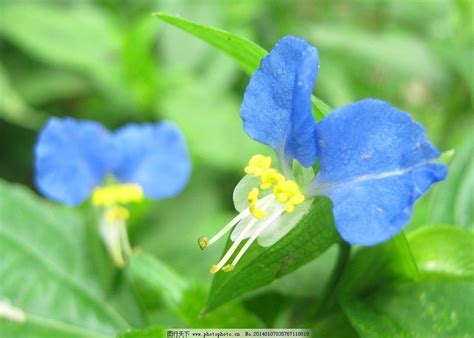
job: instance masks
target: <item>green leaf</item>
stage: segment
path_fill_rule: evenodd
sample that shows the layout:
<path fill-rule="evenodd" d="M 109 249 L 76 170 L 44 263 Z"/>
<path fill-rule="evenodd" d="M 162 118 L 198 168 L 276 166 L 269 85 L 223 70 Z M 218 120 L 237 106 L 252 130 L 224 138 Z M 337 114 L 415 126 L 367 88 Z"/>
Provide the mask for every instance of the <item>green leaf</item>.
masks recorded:
<path fill-rule="evenodd" d="M 453 159 L 449 164 L 449 169 L 446 181 L 434 188 L 429 207 L 430 214 L 429 223 L 434 224 L 455 224 L 474 231 L 474 198 L 472 192 L 474 189 L 474 162 L 471 157 L 474 151 L 474 140 L 470 135 L 466 135 L 464 143 L 457 149 Z"/>
<path fill-rule="evenodd" d="M 197 37 L 207 42 L 216 48 L 221 50 L 228 54 L 237 61 L 242 68 L 250 75 L 258 68 L 261 59 L 268 54 L 266 50 L 251 41 L 228 32 L 208 26 L 200 24 L 181 18 L 158 12 L 153 14 L 158 18 Z"/>
<path fill-rule="evenodd" d="M 95 279 L 90 270 L 90 261 L 85 259 L 84 250 L 87 245 L 86 236 L 86 227 L 83 217 L 75 210 L 40 200 L 25 188 L 0 181 L 0 255 L 2 259 L 0 270 L 2 281 L 0 285 L 0 299 L 7 301 L 15 308 L 26 315 L 25 323 L 3 318 L 0 322 L 0 331 L 7 336 L 35 337 L 40 336 L 85 337 L 111 337 L 118 331 L 126 329 L 129 325 L 118 313 L 105 302 Z"/>
<path fill-rule="evenodd" d="M 338 310 L 324 317 L 323 319 L 319 320 L 315 326 L 312 330 L 313 337 L 338 338 L 344 337 L 345 338 L 358 338 L 358 335 L 345 315 L 342 310 Z"/>
<path fill-rule="evenodd" d="M 113 59 L 118 56 L 120 45 L 120 37 L 118 33 L 108 21 L 106 16 L 96 7 L 85 5 L 61 5 L 48 2 L 2 2 L 2 21 L 0 25 L 0 35 L 6 38 L 32 55 L 52 64 L 81 69 L 98 68 L 104 66 L 108 69 Z"/>
<path fill-rule="evenodd" d="M 403 232 L 387 242 L 376 246 L 361 248 L 351 259 L 342 277 L 338 286 L 338 291 L 339 295 L 345 297 L 364 294 L 385 283 L 397 280 L 412 280 L 418 278 L 418 270 L 408 242 Z"/>
<path fill-rule="evenodd" d="M 128 272 L 133 281 L 146 288 L 151 292 L 152 297 L 157 297 L 164 301 L 165 306 L 176 315 L 189 327 L 226 327 L 230 328 L 247 327 L 261 327 L 261 323 L 255 316 L 250 314 L 239 304 L 229 304 L 210 314 L 202 314 L 207 295 L 206 288 L 202 285 L 198 283 L 186 281 L 169 267 L 152 256 L 145 253 L 141 253 L 131 258 L 129 263 Z"/>
<path fill-rule="evenodd" d="M 45 116 L 37 112 L 32 108 L 22 99 L 11 85 L 7 73 L 2 65 L 0 63 L 0 91 L 1 95 L 0 106 L 0 118 L 27 128 L 36 129 L 40 127 L 45 120 Z"/>
<path fill-rule="evenodd" d="M 472 321 L 472 311 L 474 304 L 474 284 L 469 282 L 447 281 L 426 281 L 422 282 L 411 282 L 386 286 L 363 301 L 359 300 L 343 301 L 342 306 L 353 326 L 362 337 L 469 337 L 474 331 L 474 321 Z"/>
<path fill-rule="evenodd" d="M 114 101 L 124 105 L 129 104 L 130 94 L 123 86 L 123 74 L 121 66 L 121 35 L 105 12 L 101 11 L 99 7 L 83 3 L 73 3 L 63 4 L 41 1 L 33 2 L 2 2 L 2 19 L 0 23 L 0 36 L 6 39 L 35 59 L 55 67 L 60 67 L 85 73 L 92 77 L 98 87 Z"/>
<path fill-rule="evenodd" d="M 228 273 L 220 272 L 214 277 L 206 311 L 210 311 L 223 304 L 248 292 L 268 284 L 274 280 L 295 270 L 323 253 L 333 244 L 341 240 L 335 228 L 332 212 L 332 205 L 329 199 L 321 197 L 316 197 L 309 211 L 294 229 L 271 247 L 265 248 L 253 244 L 233 271 Z M 227 248 L 232 244 L 229 240 Z"/>
<path fill-rule="evenodd" d="M 444 226 L 440 226 L 424 227 L 409 234 L 408 238 L 410 246 L 422 278 L 454 278 L 474 281 L 474 234 L 464 229 L 453 226 Z"/>
<path fill-rule="evenodd" d="M 132 278 L 138 280 L 146 285 L 151 287 L 155 292 L 155 296 L 159 296 L 165 303 L 167 307 L 175 311 L 178 310 L 185 290 L 188 286 L 184 279 L 183 279 L 172 270 L 168 266 L 151 256 L 143 252 L 131 258 L 128 264 L 128 272 Z"/>
<path fill-rule="evenodd" d="M 181 18 L 164 13 L 157 12 L 154 15 L 165 22 L 183 30 L 199 38 L 232 57 L 243 69 L 250 76 L 259 66 L 261 59 L 269 53 L 266 50 L 249 40 L 228 32 L 205 25 L 200 24 Z M 318 98 L 312 95 L 312 100 L 315 111 L 316 118 L 321 119 L 330 112 L 331 108 Z"/>
<path fill-rule="evenodd" d="M 118 338 L 162 338 L 166 337 L 166 333 L 164 329 L 158 326 L 153 326 L 143 329 L 136 329 L 121 333 L 116 337 Z"/>

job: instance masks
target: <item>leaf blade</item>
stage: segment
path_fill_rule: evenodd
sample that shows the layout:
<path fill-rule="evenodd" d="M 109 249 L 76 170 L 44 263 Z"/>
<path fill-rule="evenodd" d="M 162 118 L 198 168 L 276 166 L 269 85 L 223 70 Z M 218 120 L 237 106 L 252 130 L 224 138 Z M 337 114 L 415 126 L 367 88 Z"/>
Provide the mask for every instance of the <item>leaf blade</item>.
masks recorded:
<path fill-rule="evenodd" d="M 210 311 L 227 302 L 247 292 L 271 283 L 273 280 L 291 272 L 325 252 L 329 247 L 341 239 L 335 228 L 332 213 L 332 205 L 329 199 L 322 197 L 316 197 L 309 211 L 294 229 L 278 242 L 266 249 L 254 244 L 245 254 L 234 270 L 228 273 L 219 272 L 213 280 L 206 310 Z"/>

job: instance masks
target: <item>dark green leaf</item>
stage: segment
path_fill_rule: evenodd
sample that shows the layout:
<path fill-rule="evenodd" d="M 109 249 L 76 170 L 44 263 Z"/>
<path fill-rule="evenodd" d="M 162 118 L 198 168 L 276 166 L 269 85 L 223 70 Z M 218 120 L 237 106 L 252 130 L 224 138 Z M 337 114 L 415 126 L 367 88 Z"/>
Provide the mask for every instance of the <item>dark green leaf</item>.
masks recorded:
<path fill-rule="evenodd" d="M 10 185 L 0 181 L 0 254 L 2 261 L 0 268 L 1 281 L 0 286 L 0 300 L 7 301 L 15 308 L 26 315 L 26 323 L 5 319 L 0 321 L 0 331 L 7 336 L 36 336 L 40 333 L 44 336 L 85 337 L 98 337 L 113 336 L 117 331 L 126 329 L 129 325 L 118 313 L 105 302 L 98 288 L 98 284 L 90 272 L 90 263 L 83 254 L 86 246 L 86 227 L 83 217 L 75 210 L 42 201 L 25 188 Z"/>
<path fill-rule="evenodd" d="M 474 322 L 472 318 L 472 311 L 474 304 L 474 284 L 469 282 L 447 281 L 425 281 L 423 282 L 413 282 L 391 285 L 385 287 L 369 297 L 363 302 L 359 300 L 348 301 L 342 303 L 343 309 L 353 325 L 362 337 L 470 337 L 474 331 Z"/>
<path fill-rule="evenodd" d="M 242 68 L 250 75 L 257 69 L 262 58 L 268 54 L 266 50 L 249 40 L 225 31 L 208 26 L 200 24 L 164 13 L 153 13 L 156 17 L 199 38 L 227 54 L 237 61 Z M 330 112 L 331 108 L 318 98 L 312 95 L 312 100 L 315 111 L 316 118 L 321 119 Z"/>
<path fill-rule="evenodd" d="M 338 289 L 339 295 L 348 296 L 363 294 L 374 289 L 378 286 L 393 280 L 409 280 L 416 279 L 418 275 L 417 267 L 407 241 L 403 232 L 398 235 L 387 242 L 377 246 L 361 248 L 351 259 L 341 279 Z"/>
<path fill-rule="evenodd" d="M 264 248 L 255 244 L 250 247 L 234 270 L 228 273 L 220 272 L 216 275 L 213 281 L 208 303 L 207 312 L 247 292 L 271 283 L 272 281 L 293 271 L 325 252 L 333 244 L 338 242 L 340 238 L 335 228 L 332 213 L 332 205 L 329 199 L 318 196 L 314 201 L 309 211 L 294 229 L 283 238 L 270 247 Z"/>
<path fill-rule="evenodd" d="M 313 337 L 336 338 L 358 338 L 358 335 L 345 315 L 340 309 L 326 316 L 317 322 L 316 326 L 312 330 Z"/>
<path fill-rule="evenodd" d="M 467 230 L 453 226 L 433 226 L 431 227 L 424 227 L 409 234 L 408 240 L 419 270 L 423 278 L 455 278 L 474 281 L 474 234 Z"/>
<path fill-rule="evenodd" d="M 260 61 L 267 53 L 264 49 L 249 40 L 246 39 L 219 29 L 200 24 L 181 18 L 169 15 L 165 13 L 154 13 L 154 15 L 164 21 L 189 33 L 207 42 L 216 48 L 221 50 L 228 54 L 237 61 L 242 68 L 249 74 L 251 74 L 258 68 Z"/>
<path fill-rule="evenodd" d="M 211 314 L 204 314 L 203 309 L 207 295 L 206 288 L 198 283 L 192 283 L 185 280 L 160 261 L 145 253 L 141 253 L 131 258 L 128 271 L 131 278 L 148 289 L 154 297 L 160 297 L 164 302 L 165 306 L 183 321 L 189 327 L 226 327 L 230 328 L 247 327 L 261 327 L 261 323 L 255 316 L 250 314 L 240 304 L 227 304 Z"/>
<path fill-rule="evenodd" d="M 45 116 L 40 114 L 32 108 L 22 99 L 11 85 L 7 73 L 2 65 L 0 63 L 0 91 L 1 95 L 0 106 L 0 118 L 19 125 L 23 127 L 35 129 L 39 128 L 45 120 Z"/>
<path fill-rule="evenodd" d="M 152 256 L 145 253 L 141 253 L 131 258 L 128 265 L 128 272 L 132 278 L 140 281 L 146 285 L 151 287 L 155 292 L 165 303 L 168 307 L 174 310 L 178 309 L 182 300 L 184 291 L 188 286 L 184 279 L 183 279 L 167 266 Z"/>

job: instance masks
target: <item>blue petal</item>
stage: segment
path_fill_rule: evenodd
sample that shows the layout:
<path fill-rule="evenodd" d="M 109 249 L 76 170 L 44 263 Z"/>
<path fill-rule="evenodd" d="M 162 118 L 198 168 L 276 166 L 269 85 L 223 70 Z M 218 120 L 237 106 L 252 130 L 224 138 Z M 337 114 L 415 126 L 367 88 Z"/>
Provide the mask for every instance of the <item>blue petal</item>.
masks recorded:
<path fill-rule="evenodd" d="M 317 125 L 318 149 L 320 160 L 320 172 L 311 186 L 312 194 L 325 194 L 332 199 L 336 225 L 343 238 L 351 244 L 371 245 L 387 240 L 400 231 L 410 218 L 413 204 L 434 183 L 444 179 L 447 174 L 447 167 L 434 161 L 440 155 L 437 149 L 427 140 L 424 130 L 420 124 L 413 122 L 410 116 L 382 101 L 367 99 L 343 107 L 331 113 Z"/>
<path fill-rule="evenodd" d="M 112 161 L 110 157 L 112 153 L 111 148 L 112 144 L 109 132 L 100 124 L 90 121 L 80 121 L 70 118 L 51 118 L 41 131 L 34 151 L 35 155 L 35 178 L 38 189 L 49 198 L 72 206 L 79 204 L 88 197 L 94 186 L 99 185 L 110 168 Z"/>
<path fill-rule="evenodd" d="M 119 155 L 119 160 L 114 171 L 115 175 L 122 181 L 128 183 L 137 183 L 143 188 L 146 196 L 155 199 L 161 199 L 178 194 L 185 186 L 190 176 L 191 164 L 184 139 L 178 128 L 170 122 L 162 122 L 157 124 L 129 124 L 116 131 L 114 136 L 116 148 Z"/>
<path fill-rule="evenodd" d="M 319 61 L 317 49 L 301 39 L 289 36 L 282 38 L 262 61 L 259 69 L 254 73 L 246 90 L 242 104 L 240 114 L 244 124 L 244 129 L 250 137 L 273 148 L 280 158 L 287 160 L 296 159 L 305 167 L 311 166 L 316 159 L 317 151 L 315 140 L 315 124 L 312 112 L 311 96 L 317 76 Z"/>

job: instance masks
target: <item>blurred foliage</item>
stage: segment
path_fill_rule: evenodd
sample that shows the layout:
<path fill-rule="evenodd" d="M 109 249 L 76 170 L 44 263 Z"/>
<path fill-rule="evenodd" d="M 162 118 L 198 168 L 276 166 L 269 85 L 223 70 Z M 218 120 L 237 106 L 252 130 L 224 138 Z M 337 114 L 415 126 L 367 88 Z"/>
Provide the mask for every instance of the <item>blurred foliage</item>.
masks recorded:
<path fill-rule="evenodd" d="M 455 224 L 473 231 L 474 189 L 473 141 L 474 47 L 473 9 L 471 0 L 437 0 L 427 1 L 371 0 L 348 1 L 340 0 L 228 0 L 122 0 L 71 1 L 65 0 L 0 0 L 0 177 L 9 181 L 23 183 L 33 188 L 32 151 L 37 132 L 48 116 L 67 116 L 97 120 L 112 129 L 131 121 L 174 120 L 183 130 L 193 157 L 193 178 L 184 193 L 172 200 L 146 204 L 134 212 L 131 229 L 132 242 L 173 267 L 175 273 L 193 281 L 186 290 L 198 295 L 178 305 L 191 311 L 177 309 L 178 319 L 167 310 L 166 301 L 149 301 L 156 298 L 157 289 L 138 281 L 131 291 L 126 287 L 114 297 L 100 292 L 104 289 L 122 289 L 118 281 L 127 278 L 104 268 L 98 260 L 94 272 L 86 271 L 82 280 L 67 280 L 81 291 L 91 273 L 102 274 L 103 283 L 86 292 L 73 292 L 72 306 L 101 320 L 102 329 L 92 321 L 83 323 L 91 330 L 107 334 L 113 329 L 123 329 L 122 317 L 137 326 L 153 323 L 163 327 L 170 325 L 195 325 L 183 313 L 196 313 L 205 300 L 205 286 L 210 284 L 208 268 L 223 247 L 213 248 L 205 254 L 200 253 L 195 240 L 200 234 L 212 234 L 229 219 L 232 211 L 232 191 L 250 154 L 269 152 L 245 136 L 238 114 L 240 101 L 249 77 L 227 56 L 218 52 L 201 41 L 151 16 L 156 11 L 178 14 L 187 19 L 221 28 L 252 40 L 269 50 L 281 36 L 291 34 L 305 38 L 319 48 L 321 66 L 315 94 L 334 108 L 365 97 L 381 98 L 411 114 L 425 126 L 431 139 L 442 151 L 455 149 L 448 179 L 419 201 L 406 232 L 432 224 Z M 386 330 L 391 330 L 409 317 L 409 333 L 420 336 L 429 329 L 414 322 L 418 315 L 417 308 L 396 315 L 395 322 L 383 321 L 400 306 L 408 310 L 407 299 L 421 297 L 441 313 L 424 313 L 432 323 L 452 317 L 443 307 L 447 298 L 460 299 L 465 291 L 472 295 L 472 285 L 429 283 L 429 291 L 423 296 L 419 282 L 412 281 L 401 286 L 389 286 L 372 294 L 369 303 L 361 304 L 358 297 L 345 300 L 343 308 L 326 315 L 315 329 L 322 334 L 338 335 L 330 329 L 337 326 L 343 336 L 355 334 L 377 335 L 377 327 L 364 327 L 365 319 L 382 322 Z M 220 312 L 231 324 L 291 326 L 305 317 L 298 311 L 320 295 L 334 260 L 334 252 L 330 251 L 316 261 L 260 290 L 252 293 L 242 302 L 232 302 Z M 14 188 L 11 193 L 17 197 L 17 205 L 0 203 L 0 210 L 7 217 L 27 219 L 31 207 L 43 218 L 36 221 L 39 229 L 43 222 L 56 231 L 55 242 L 45 254 L 55 262 L 55 275 L 40 282 L 53 286 L 69 269 L 86 267 L 64 265 L 57 250 L 76 255 L 80 250 L 61 250 L 58 238 L 68 236 L 61 221 L 75 228 L 76 240 L 83 237 L 79 224 L 87 223 L 78 213 L 49 205 L 44 208 L 34 206 L 22 188 Z M 62 311 L 53 304 L 30 304 L 26 306 L 44 306 L 45 315 Z M 383 254 L 368 251 L 357 253 L 376 260 Z M 106 299 L 114 305 L 114 310 L 101 301 L 86 301 L 92 297 Z M 256 306 L 260 301 L 275 311 L 269 314 Z M 49 241 L 29 233 L 33 244 Z M 36 269 L 32 261 L 20 263 L 24 268 Z M 149 308 L 150 314 L 141 319 L 140 308 Z M 51 212 L 69 220 L 52 221 Z M 203 325 L 217 325 L 213 319 L 203 318 Z M 455 319 L 465 316 L 467 309 L 459 309 Z M 414 235 L 407 240 L 426 245 Z M 68 238 L 62 245 L 79 246 Z M 398 242 L 394 255 L 404 253 Z M 0 198 L 8 194 L 2 182 Z M 378 277 L 390 277 L 394 271 L 386 271 Z M 454 326 L 445 334 L 456 334 L 458 327 Z M 99 244 L 93 257 L 100 257 L 101 248 Z M 63 292 L 72 292 L 66 282 Z M 18 209 L 16 214 L 7 213 L 8 209 Z M 383 267 L 386 259 L 375 262 Z M 440 299 L 432 298 L 442 292 Z"/>

